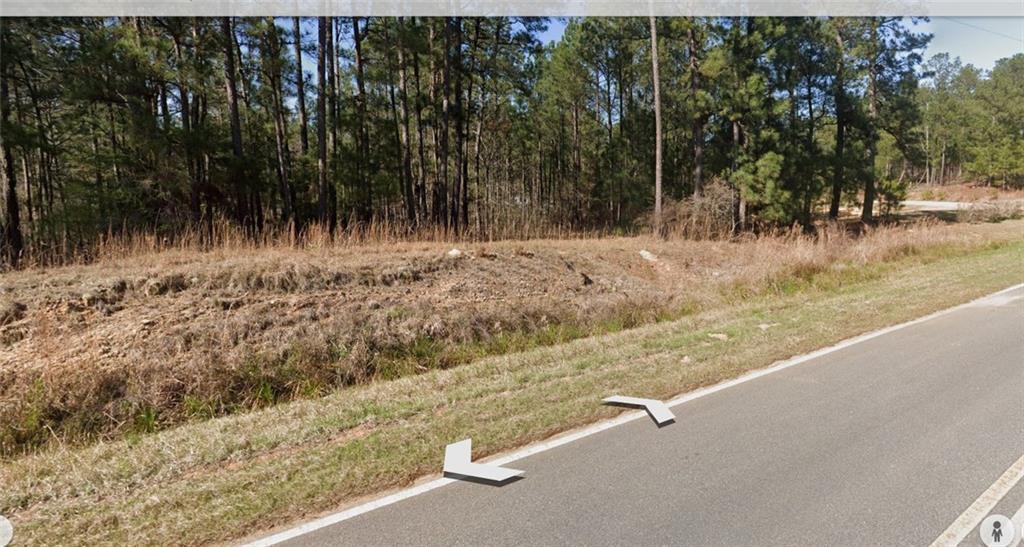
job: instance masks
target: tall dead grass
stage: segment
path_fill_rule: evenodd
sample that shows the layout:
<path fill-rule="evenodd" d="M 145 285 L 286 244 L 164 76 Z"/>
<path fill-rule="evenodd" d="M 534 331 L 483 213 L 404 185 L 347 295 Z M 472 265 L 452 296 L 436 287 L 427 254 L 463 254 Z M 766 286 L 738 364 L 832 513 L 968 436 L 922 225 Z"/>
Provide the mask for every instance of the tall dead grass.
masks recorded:
<path fill-rule="evenodd" d="M 998 222 L 1010 219 L 1016 219 L 1024 217 L 1024 200 L 1005 200 L 1001 201 L 979 202 L 973 203 L 964 208 L 958 209 L 956 213 L 958 221 L 963 222 L 977 223 L 986 222 Z"/>
<path fill-rule="evenodd" d="M 101 234 L 93 240 L 71 240 L 68 234 L 59 235 L 55 242 L 29 242 L 19 261 L 19 266 L 24 268 L 87 264 L 92 262 L 172 251 L 199 252 L 225 252 L 280 248 L 317 250 L 403 243 L 456 243 L 546 239 L 596 239 L 615 234 L 623 235 L 635 233 L 629 230 L 596 227 L 580 228 L 572 225 L 550 222 L 538 217 L 505 222 L 498 226 L 482 226 L 475 224 L 458 230 L 442 225 L 427 225 L 412 227 L 407 223 L 381 218 L 365 224 L 353 223 L 346 227 L 338 227 L 332 234 L 326 225 L 315 222 L 299 227 L 294 224 L 268 225 L 258 233 L 252 233 L 230 219 L 220 218 L 202 227 L 191 225 L 166 233 L 145 229 L 111 231 Z M 0 263 L 0 271 L 9 265 Z"/>
<path fill-rule="evenodd" d="M 1021 237 L 1018 229 L 980 233 L 924 221 L 910 226 L 884 226 L 856 234 L 839 225 L 825 225 L 814 235 L 788 230 L 725 241 L 691 241 L 641 237 L 467 247 L 460 258 L 448 257 L 445 244 L 414 252 L 369 246 L 366 239 L 341 240 L 312 232 L 300 244 L 290 240 L 254 242 L 226 231 L 215 253 L 192 253 L 198 242 L 163 242 L 144 237 L 113 242 L 101 254 L 109 259 L 154 252 L 144 264 L 126 259 L 108 268 L 74 267 L 21 272 L 6 283 L 0 339 L 0 456 L 15 454 L 54 442 L 82 442 L 91 438 L 152 431 L 186 421 L 239 412 L 299 397 L 314 397 L 343 386 L 460 365 L 485 355 L 505 353 L 678 317 L 734 298 L 855 279 L 876 265 L 913 255 Z M 366 248 L 338 253 L 339 245 L 358 245 Z M 187 260 L 177 261 L 172 249 L 186 251 Z M 654 253 L 654 260 L 639 255 L 640 248 Z"/>
<path fill-rule="evenodd" d="M 730 237 L 734 232 L 734 190 L 727 184 L 717 179 L 705 186 L 701 195 L 688 197 L 680 201 L 668 201 L 663 211 L 664 232 L 668 237 L 697 240 L 721 239 Z"/>

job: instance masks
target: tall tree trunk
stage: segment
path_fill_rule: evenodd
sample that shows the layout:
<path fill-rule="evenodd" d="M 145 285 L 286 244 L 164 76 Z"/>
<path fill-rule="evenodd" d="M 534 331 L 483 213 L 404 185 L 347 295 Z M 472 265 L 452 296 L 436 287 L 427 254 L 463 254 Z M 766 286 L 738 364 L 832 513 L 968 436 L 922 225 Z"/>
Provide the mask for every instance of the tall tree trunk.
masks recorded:
<path fill-rule="evenodd" d="M 694 196 L 699 196 L 703 189 L 703 164 L 704 142 L 704 116 L 701 111 L 701 106 L 698 96 L 700 89 L 700 62 L 701 48 L 694 27 L 697 21 L 691 21 L 688 30 L 690 82 L 691 95 L 695 105 L 695 110 L 692 121 L 692 129 L 694 164 L 693 171 L 694 185 L 693 192 Z"/>
<path fill-rule="evenodd" d="M 474 30 L 473 39 L 469 50 L 470 56 L 468 90 L 464 108 L 460 107 L 461 115 L 463 119 L 462 133 L 463 147 L 461 170 L 461 213 L 462 225 L 464 229 L 468 228 L 469 220 L 469 149 L 468 138 L 471 119 L 471 113 L 467 110 L 472 108 L 473 102 L 473 74 L 475 70 L 477 50 L 481 33 L 481 24 L 482 18 L 474 18 Z"/>
<path fill-rule="evenodd" d="M 655 200 L 654 223 L 655 233 L 662 234 L 661 218 L 662 214 L 662 135 L 660 89 L 657 29 L 655 16 L 650 16 L 652 75 L 654 94 L 655 124 Z"/>
<path fill-rule="evenodd" d="M 360 31 L 358 17 L 352 17 L 356 68 L 358 132 L 359 136 L 359 144 L 358 163 L 360 164 L 361 182 L 359 210 L 359 217 L 362 222 L 368 223 L 372 220 L 373 206 L 372 178 L 368 175 L 370 157 L 366 113 L 366 97 L 364 77 L 364 61 L 362 53 L 362 35 Z"/>
<path fill-rule="evenodd" d="M 401 110 L 401 148 L 400 152 L 402 159 L 402 184 L 407 220 L 412 228 L 416 227 L 417 219 L 415 198 L 413 192 L 411 161 L 411 141 L 409 125 L 409 108 L 408 104 L 407 71 L 404 17 L 399 17 L 397 23 L 398 45 L 397 49 Z"/>
<path fill-rule="evenodd" d="M 183 141 L 182 146 L 190 182 L 189 193 L 189 206 L 193 225 L 198 226 L 201 220 L 201 187 L 195 164 L 192 139 L 192 112 L 189 91 L 183 77 L 185 60 L 181 37 L 176 34 L 172 34 L 177 73 L 179 78 L 177 84 L 181 114 Z"/>
<path fill-rule="evenodd" d="M 838 27 L 835 34 L 838 56 L 836 67 L 836 76 L 834 81 L 833 92 L 836 111 L 836 128 L 835 147 L 833 159 L 833 174 L 831 198 L 829 213 L 829 218 L 834 219 L 838 218 L 844 184 L 845 148 L 846 129 L 848 116 L 847 109 L 847 100 L 845 86 L 845 45 Z"/>
<path fill-rule="evenodd" d="M 306 110 L 305 91 L 302 48 L 302 35 L 300 23 L 300 17 L 293 17 L 294 51 L 296 59 L 296 71 L 295 73 L 297 90 L 297 104 L 300 123 L 300 138 L 301 154 L 304 156 L 308 154 L 309 143 L 308 142 L 308 122 Z"/>
<path fill-rule="evenodd" d="M 169 132 L 171 127 L 172 119 L 168 103 L 168 92 L 165 83 L 160 83 L 158 90 L 160 108 L 162 116 L 162 128 L 165 133 Z"/>
<path fill-rule="evenodd" d="M 426 160 L 424 142 L 425 142 L 424 131 L 422 116 L 422 110 L 423 106 L 421 101 L 422 97 L 418 55 L 413 52 L 413 66 L 416 94 L 415 112 L 418 137 L 417 141 L 418 151 L 418 173 L 416 189 L 417 201 L 419 205 L 420 215 L 427 216 L 426 186 Z"/>
<path fill-rule="evenodd" d="M 326 85 L 327 26 L 329 23 L 327 17 L 318 17 L 318 53 L 317 76 L 317 130 L 318 160 L 318 219 L 323 224 L 328 224 L 328 200 L 329 194 L 328 185 L 327 141 L 326 112 L 327 108 Z"/>
<path fill-rule="evenodd" d="M 226 93 L 229 105 L 233 160 L 230 170 L 230 176 L 236 195 L 236 214 L 239 221 L 244 225 L 251 223 L 255 220 L 253 213 L 249 208 L 243 177 L 241 172 L 243 151 L 241 127 L 236 79 L 236 75 L 232 21 L 231 17 L 223 17 L 221 23 L 224 41 Z"/>
<path fill-rule="evenodd" d="M 275 127 L 275 140 L 277 156 L 279 191 L 282 202 L 282 221 L 287 223 L 292 217 L 294 193 L 290 180 L 290 153 L 287 132 L 287 122 L 284 111 L 283 98 L 283 84 L 281 40 L 273 18 L 269 17 L 266 22 L 267 28 L 264 61 L 264 70 L 267 74 L 271 89 L 273 102 L 272 109 Z"/>
<path fill-rule="evenodd" d="M 451 225 L 457 233 L 460 229 L 460 203 L 462 195 L 465 190 L 465 182 L 463 176 L 464 144 L 463 120 L 464 114 L 463 109 L 464 105 L 462 93 L 463 73 L 462 36 L 462 17 L 454 17 L 452 21 L 454 32 L 454 54 L 453 69 L 455 73 L 453 121 L 455 132 L 455 179 L 452 191 L 452 198 L 450 207 Z"/>
<path fill-rule="evenodd" d="M 338 100 L 336 75 L 337 71 L 337 58 L 335 49 L 334 24 L 334 17 L 327 17 L 326 40 L 327 49 L 326 53 L 328 61 L 326 69 L 327 89 L 327 113 L 326 120 L 328 131 L 327 135 L 328 157 L 328 171 L 332 176 L 328 182 L 327 195 L 327 216 L 329 233 L 333 236 L 337 226 L 337 204 L 335 184 L 333 178 L 333 173 L 337 173 L 338 149 L 337 127 L 338 123 Z"/>
<path fill-rule="evenodd" d="M 115 115 L 112 104 L 107 103 L 108 127 L 108 139 L 110 144 L 111 154 L 111 164 L 115 185 L 121 187 L 121 172 L 119 162 L 120 149 L 117 138 L 117 129 L 115 119 Z"/>
<path fill-rule="evenodd" d="M 440 208 L 440 220 L 446 227 L 451 228 L 447 210 L 449 173 L 448 157 L 449 153 L 449 130 L 450 108 L 449 99 L 450 95 L 451 35 L 451 18 L 446 17 L 442 20 L 444 25 L 443 70 L 442 125 L 440 133 L 440 183 L 437 189 L 437 198 Z"/>
<path fill-rule="evenodd" d="M 334 18 L 329 16 L 326 31 L 326 40 L 327 50 L 325 54 L 327 59 L 326 74 L 327 111 L 326 115 L 327 133 L 327 142 L 329 158 L 329 171 L 334 172 L 334 163 L 337 150 L 337 119 L 336 115 L 338 111 L 337 104 L 338 95 L 337 94 L 336 79 L 337 61 L 334 42 Z"/>
<path fill-rule="evenodd" d="M 942 142 L 940 164 L 939 177 L 938 184 L 942 185 L 945 181 L 946 161 L 946 145 L 945 141 Z"/>
<path fill-rule="evenodd" d="M 4 166 L 6 213 L 6 220 L 4 226 L 4 238 L 2 247 L 12 268 L 17 266 L 22 254 L 24 243 L 21 227 L 19 204 L 17 194 L 17 180 L 11 146 L 8 140 L 9 134 L 5 131 L 0 131 L 0 147 L 2 151 Z M 5 128 L 10 126 L 10 119 L 8 59 L 10 53 L 0 55 L 0 124 Z M 9 31 L 4 24 L 0 33 L 0 51 L 9 51 L 8 40 Z"/>
<path fill-rule="evenodd" d="M 879 45 L 878 26 L 877 21 L 871 20 L 870 52 L 870 59 L 868 71 L 867 104 L 868 131 L 867 156 L 867 174 L 864 187 L 864 200 L 861 217 L 863 222 L 873 222 L 873 207 L 876 195 L 875 180 L 875 161 L 877 150 L 878 129 L 877 80 L 877 58 Z"/>
<path fill-rule="evenodd" d="M 808 116 L 805 147 L 809 154 L 815 154 L 815 118 L 813 84 L 813 70 L 808 67 L 807 90 L 806 100 Z M 801 222 L 805 230 L 809 231 L 813 228 L 812 219 L 812 213 L 813 199 L 818 196 L 812 195 L 811 191 L 805 189 L 802 191 L 803 197 L 801 208 Z M 807 168 L 812 180 L 817 178 L 815 163 L 810 163 Z"/>

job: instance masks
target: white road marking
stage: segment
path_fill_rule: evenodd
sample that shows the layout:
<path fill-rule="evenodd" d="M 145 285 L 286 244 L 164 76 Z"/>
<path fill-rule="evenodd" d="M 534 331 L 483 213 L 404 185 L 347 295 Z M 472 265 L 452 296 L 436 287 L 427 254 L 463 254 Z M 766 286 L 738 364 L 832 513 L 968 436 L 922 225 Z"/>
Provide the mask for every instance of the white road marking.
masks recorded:
<path fill-rule="evenodd" d="M 902 200 L 901 205 L 912 209 L 936 211 L 955 211 L 961 209 L 968 209 L 972 204 L 968 203 L 949 201 L 921 200 Z"/>
<path fill-rule="evenodd" d="M 932 543 L 930 547 L 955 547 L 969 535 L 995 506 L 1017 483 L 1024 475 L 1024 454 L 984 492 Z"/>
<path fill-rule="evenodd" d="M 776 363 L 766 368 L 753 371 L 742 376 L 684 394 L 666 403 L 668 407 L 676 406 L 779 371 L 877 337 L 973 306 L 988 299 L 1000 297 L 1005 294 L 1024 288 L 1023 283 L 1009 287 L 973 301 L 940 311 L 906 322 L 847 339 L 832 346 Z M 366 513 L 456 482 L 456 479 L 440 478 L 384 496 L 378 499 L 325 516 L 246 544 L 244 547 L 268 547 L 341 522 Z M 529 445 L 500 457 L 482 461 L 499 466 L 531 456 L 642 418 L 646 415 L 645 411 L 623 413 L 614 418 L 593 424 L 577 430 L 563 433 L 548 440 Z"/>
<path fill-rule="evenodd" d="M 498 483 L 504 482 L 513 478 L 523 476 L 523 471 L 492 465 L 472 463 L 471 458 L 471 449 L 472 443 L 471 439 L 466 439 L 446 446 L 443 470 L 445 474 L 453 474 L 482 479 Z"/>
<path fill-rule="evenodd" d="M 657 425 L 661 426 L 674 421 L 675 416 L 662 401 L 652 399 L 648 399 L 616 395 L 603 399 L 604 403 L 621 405 L 625 405 L 645 408 Z"/>
<path fill-rule="evenodd" d="M 1010 519 L 1013 523 L 1016 531 L 1016 537 L 1010 547 L 1015 547 L 1021 543 L 1024 538 L 1024 505 L 1022 505 Z"/>
<path fill-rule="evenodd" d="M 971 303 L 971 307 L 1004 307 L 1010 305 L 1019 300 L 1024 299 L 1024 294 L 1015 295 L 1011 294 L 997 294 L 986 297 Z"/>

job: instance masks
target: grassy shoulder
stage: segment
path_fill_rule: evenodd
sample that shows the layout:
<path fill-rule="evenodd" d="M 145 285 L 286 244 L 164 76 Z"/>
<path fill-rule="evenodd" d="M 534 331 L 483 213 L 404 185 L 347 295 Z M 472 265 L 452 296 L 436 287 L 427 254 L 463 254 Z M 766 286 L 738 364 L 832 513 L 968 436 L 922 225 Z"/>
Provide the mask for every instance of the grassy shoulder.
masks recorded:
<path fill-rule="evenodd" d="M 295 401 L 254 412 L 193 423 L 165 431 L 82 448 L 54 449 L 0 463 L 0 512 L 13 520 L 17 540 L 26 544 L 73 543 L 193 544 L 226 541 L 327 510 L 373 493 L 408 484 L 440 469 L 445 443 L 472 436 L 478 457 L 515 447 L 617 414 L 621 410 L 599 405 L 600 399 L 615 390 L 652 398 L 668 398 L 876 328 L 908 320 L 1024 281 L 1024 242 L 1018 238 L 1009 242 L 939 245 L 888 261 L 853 267 L 836 267 L 777 280 L 770 290 L 753 291 L 742 283 L 722 293 L 716 305 L 674 320 L 507 355 L 490 357 L 459 367 L 344 389 L 318 399 Z M 1021 223 L 1010 225 L 1019 235 Z"/>

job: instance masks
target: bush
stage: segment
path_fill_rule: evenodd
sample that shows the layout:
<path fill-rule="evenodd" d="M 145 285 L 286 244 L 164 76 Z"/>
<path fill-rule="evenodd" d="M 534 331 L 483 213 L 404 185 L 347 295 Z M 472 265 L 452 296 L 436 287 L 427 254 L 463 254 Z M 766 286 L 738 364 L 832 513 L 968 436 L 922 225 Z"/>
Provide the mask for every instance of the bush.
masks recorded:
<path fill-rule="evenodd" d="M 706 185 L 701 195 L 688 197 L 682 200 L 667 200 L 664 205 L 662 219 L 665 236 L 696 240 L 710 240 L 730 237 L 734 229 L 733 218 L 734 190 L 718 178 Z M 650 227 L 653 223 L 651 217 L 647 216 L 641 221 Z"/>

